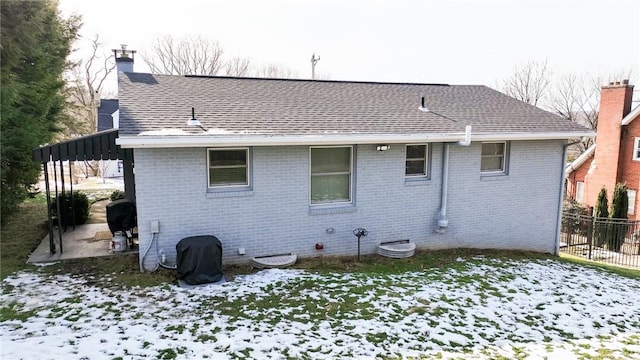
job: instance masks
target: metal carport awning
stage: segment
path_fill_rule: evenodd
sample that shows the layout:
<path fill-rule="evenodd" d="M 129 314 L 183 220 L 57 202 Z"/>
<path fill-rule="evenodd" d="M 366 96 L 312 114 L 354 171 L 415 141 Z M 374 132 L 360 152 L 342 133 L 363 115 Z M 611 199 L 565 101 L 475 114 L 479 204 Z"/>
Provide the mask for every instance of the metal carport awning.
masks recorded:
<path fill-rule="evenodd" d="M 60 191 L 64 196 L 65 190 L 63 161 L 68 161 L 70 173 L 70 192 L 73 197 L 73 186 L 71 166 L 71 162 L 95 160 L 122 160 L 125 192 L 125 197 L 135 202 L 135 183 L 133 169 L 133 149 L 124 149 L 115 143 L 119 133 L 117 128 L 108 130 L 58 143 L 44 146 L 34 149 L 32 154 L 33 160 L 42 164 L 45 178 L 49 231 L 50 253 L 55 253 L 55 249 L 51 203 L 51 189 L 49 183 L 48 163 L 53 161 L 54 185 L 55 197 L 57 198 L 59 193 L 57 176 L 59 172 L 61 180 L 61 187 Z M 59 238 L 62 239 L 62 226 L 58 226 Z M 60 214 L 60 202 L 57 202 L 57 214 Z M 60 242 L 60 252 L 63 252 L 61 240 Z M 55 169 L 58 162 L 59 170 Z"/>

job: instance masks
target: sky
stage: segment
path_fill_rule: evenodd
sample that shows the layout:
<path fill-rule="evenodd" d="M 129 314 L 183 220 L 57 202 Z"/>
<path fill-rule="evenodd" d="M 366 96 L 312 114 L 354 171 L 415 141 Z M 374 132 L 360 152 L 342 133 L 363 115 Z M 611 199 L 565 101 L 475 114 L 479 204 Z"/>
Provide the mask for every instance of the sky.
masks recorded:
<path fill-rule="evenodd" d="M 521 66 L 530 61 L 547 62 L 555 77 L 570 73 L 600 76 L 632 72 L 632 83 L 640 82 L 640 1 L 628 0 L 594 1 L 543 0 L 539 1 L 482 1 L 326 0 L 253 1 L 247 0 L 112 0 L 107 2 L 92 0 L 59 0 L 59 8 L 64 16 L 76 13 L 83 17 L 82 39 L 76 43 L 75 58 L 86 57 L 90 39 L 98 33 L 107 53 L 123 44 L 138 51 L 140 55 L 149 50 L 156 39 L 169 35 L 177 39 L 187 36 L 200 35 L 210 40 L 219 42 L 228 57 L 238 56 L 250 58 L 255 65 L 274 63 L 295 70 L 300 78 L 311 78 L 311 54 L 320 55 L 315 71 L 322 78 L 336 80 L 462 84 L 481 84 L 494 87 L 514 71 L 514 66 Z M 149 72 L 149 67 L 137 56 L 134 71 Z"/>

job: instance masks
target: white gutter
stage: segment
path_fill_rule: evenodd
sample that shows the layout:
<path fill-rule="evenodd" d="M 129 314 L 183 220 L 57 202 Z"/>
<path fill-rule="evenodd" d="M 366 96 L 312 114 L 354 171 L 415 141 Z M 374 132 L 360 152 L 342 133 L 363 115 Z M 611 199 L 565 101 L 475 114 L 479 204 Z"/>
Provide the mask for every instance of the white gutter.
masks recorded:
<path fill-rule="evenodd" d="M 590 131 L 574 132 L 564 132 L 542 133 L 474 133 L 474 141 L 502 141 L 515 140 L 513 141 L 522 140 L 564 140 L 585 137 L 594 137 L 596 132 Z"/>
<path fill-rule="evenodd" d="M 638 105 L 629 113 L 622 119 L 622 125 L 625 126 L 629 124 L 639 116 L 640 116 L 640 105 Z"/>
<path fill-rule="evenodd" d="M 413 134 L 346 134 L 306 135 L 249 135 L 245 134 L 203 135 L 140 135 L 134 136 L 120 135 L 115 142 L 123 148 L 161 148 L 184 147 L 235 146 L 274 146 L 297 145 L 329 145 L 352 144 L 381 144 L 427 142 L 459 142 L 462 135 L 467 139 L 467 134 L 455 133 L 417 133 Z M 595 136 L 591 130 L 582 132 L 522 133 L 484 133 L 474 134 L 474 141 L 538 140 L 559 139 L 568 139 L 587 136 Z M 461 145 L 466 141 L 462 140 Z"/>
<path fill-rule="evenodd" d="M 566 177 L 571 173 L 578 168 L 590 158 L 592 157 L 594 153 L 596 148 L 596 144 L 593 144 L 579 156 L 571 163 L 565 166 L 565 177 Z"/>

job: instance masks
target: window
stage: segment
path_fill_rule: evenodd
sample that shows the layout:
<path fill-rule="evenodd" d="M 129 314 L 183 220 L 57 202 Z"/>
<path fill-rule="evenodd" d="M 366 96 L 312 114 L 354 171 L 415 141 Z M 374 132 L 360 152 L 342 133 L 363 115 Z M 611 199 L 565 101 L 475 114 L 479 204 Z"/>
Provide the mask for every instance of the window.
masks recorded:
<path fill-rule="evenodd" d="M 352 147 L 324 147 L 310 148 L 310 204 L 316 204 L 345 203 L 351 202 L 353 165 L 352 156 Z"/>
<path fill-rule="evenodd" d="M 635 136 L 634 141 L 633 160 L 640 160 L 640 137 L 636 137 Z"/>
<path fill-rule="evenodd" d="M 581 203 L 583 203 L 584 195 L 584 182 L 576 182 L 576 189 L 575 198 L 576 202 Z"/>
<path fill-rule="evenodd" d="M 236 148 L 232 149 L 208 149 L 208 175 L 210 188 L 242 186 L 249 186 L 249 152 L 248 148 Z"/>
<path fill-rule="evenodd" d="M 633 215 L 635 211 L 636 191 L 634 190 L 629 190 L 628 188 L 627 192 L 628 200 L 628 214 Z"/>
<path fill-rule="evenodd" d="M 410 177 L 428 177 L 428 145 L 406 145 L 406 153 L 405 176 Z"/>
<path fill-rule="evenodd" d="M 481 173 L 506 173 L 507 143 L 505 142 L 489 142 L 485 143 L 482 143 L 481 158 Z"/>

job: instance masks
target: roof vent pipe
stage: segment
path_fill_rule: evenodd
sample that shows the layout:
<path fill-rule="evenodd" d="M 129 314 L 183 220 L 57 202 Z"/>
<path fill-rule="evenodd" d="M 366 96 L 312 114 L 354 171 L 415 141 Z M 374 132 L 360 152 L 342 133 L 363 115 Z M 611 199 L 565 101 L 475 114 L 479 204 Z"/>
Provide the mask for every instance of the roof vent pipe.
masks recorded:
<path fill-rule="evenodd" d="M 469 146 L 471 143 L 471 134 L 472 126 L 470 125 L 466 125 L 465 130 L 465 136 L 464 140 L 459 141 L 458 144 L 462 146 Z"/>
<path fill-rule="evenodd" d="M 196 126 L 201 127 L 201 124 L 199 120 L 195 118 L 195 110 L 193 106 L 192 109 L 192 115 L 191 119 L 188 120 L 187 123 L 188 126 Z"/>
<path fill-rule="evenodd" d="M 421 106 L 419 108 L 420 111 L 424 112 L 428 112 L 429 110 L 425 105 L 425 98 L 423 95 L 421 98 Z"/>

